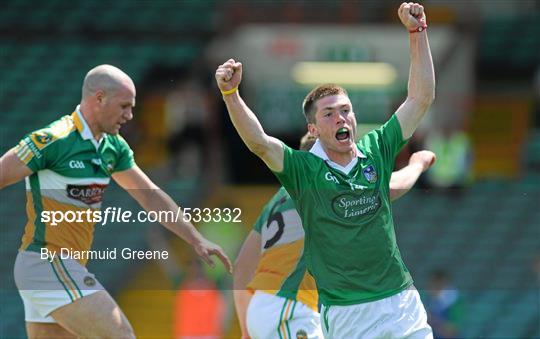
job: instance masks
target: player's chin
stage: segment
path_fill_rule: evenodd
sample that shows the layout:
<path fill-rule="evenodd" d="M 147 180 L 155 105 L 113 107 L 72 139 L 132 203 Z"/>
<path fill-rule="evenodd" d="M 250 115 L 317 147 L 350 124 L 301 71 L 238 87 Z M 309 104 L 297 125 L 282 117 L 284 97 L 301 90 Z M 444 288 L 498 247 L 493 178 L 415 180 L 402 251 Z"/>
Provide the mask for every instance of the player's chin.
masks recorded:
<path fill-rule="evenodd" d="M 346 140 L 339 141 L 341 140 L 336 140 L 337 146 L 339 150 L 343 152 L 347 152 L 352 151 L 354 147 L 354 143 L 350 139 L 346 139 Z"/>
<path fill-rule="evenodd" d="M 111 135 L 115 136 L 113 135 L 118 135 L 120 131 L 121 126 L 120 125 L 116 125 L 112 127 L 111 127 L 107 133 L 107 134 Z"/>

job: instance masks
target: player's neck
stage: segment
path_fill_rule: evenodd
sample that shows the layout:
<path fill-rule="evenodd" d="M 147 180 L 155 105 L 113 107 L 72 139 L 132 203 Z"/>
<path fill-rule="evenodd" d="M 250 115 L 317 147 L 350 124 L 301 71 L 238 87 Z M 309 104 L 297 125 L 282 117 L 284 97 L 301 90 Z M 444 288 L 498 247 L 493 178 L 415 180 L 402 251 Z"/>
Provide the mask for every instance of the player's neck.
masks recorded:
<path fill-rule="evenodd" d="M 357 156 L 355 147 L 351 151 L 347 152 L 338 152 L 327 149 L 325 149 L 325 151 L 328 157 L 331 161 L 344 167 L 346 166 Z"/>
<path fill-rule="evenodd" d="M 88 107 L 83 101 L 80 105 L 80 111 L 83 117 L 91 131 L 93 136 L 96 141 L 98 141 L 102 138 L 104 133 L 101 130 L 98 126 L 98 124 L 96 120 L 93 115 L 93 114 L 88 113 L 90 112 L 90 107 Z"/>

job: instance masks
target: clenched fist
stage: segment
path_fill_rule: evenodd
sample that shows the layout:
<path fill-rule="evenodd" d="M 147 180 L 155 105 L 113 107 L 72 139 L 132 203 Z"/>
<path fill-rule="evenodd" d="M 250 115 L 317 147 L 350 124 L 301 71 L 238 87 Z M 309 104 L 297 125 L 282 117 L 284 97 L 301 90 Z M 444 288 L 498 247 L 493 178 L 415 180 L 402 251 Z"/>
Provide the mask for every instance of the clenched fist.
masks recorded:
<path fill-rule="evenodd" d="M 417 3 L 411 2 L 407 3 L 403 2 L 398 10 L 398 15 L 402 23 L 409 31 L 413 31 L 421 27 L 426 27 L 426 18 L 423 6 Z"/>
<path fill-rule="evenodd" d="M 241 81 L 242 75 L 242 65 L 240 62 L 236 62 L 234 59 L 230 59 L 218 67 L 216 71 L 215 76 L 219 89 L 223 92 L 229 91 L 233 89 L 238 87 Z"/>

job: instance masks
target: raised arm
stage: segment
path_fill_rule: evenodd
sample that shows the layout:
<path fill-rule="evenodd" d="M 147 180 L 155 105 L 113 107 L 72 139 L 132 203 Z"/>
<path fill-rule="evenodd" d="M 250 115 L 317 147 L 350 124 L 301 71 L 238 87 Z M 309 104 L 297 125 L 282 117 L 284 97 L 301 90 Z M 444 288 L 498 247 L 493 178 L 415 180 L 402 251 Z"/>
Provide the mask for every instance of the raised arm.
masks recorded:
<path fill-rule="evenodd" d="M 15 149 L 11 149 L 3 155 L 0 159 L 0 189 L 17 182 L 32 174 L 32 170 L 21 161 L 15 152 Z"/>
<path fill-rule="evenodd" d="M 236 260 L 234 270 L 234 278 L 233 282 L 234 294 L 234 301 L 243 339 L 249 338 L 246 322 L 247 309 L 252 296 L 252 294 L 246 289 L 247 285 L 253 277 L 260 258 L 261 237 L 256 231 L 252 230 L 244 242 Z"/>
<path fill-rule="evenodd" d="M 435 81 L 434 68 L 427 35 L 426 26 L 426 18 L 423 6 L 416 3 L 402 3 L 398 11 L 398 16 L 405 27 L 409 30 L 410 56 L 410 67 L 408 87 L 408 94 L 406 100 L 398 109 L 396 114 L 401 126 L 403 136 L 404 140 L 410 138 L 433 101 L 435 94 Z"/>
<path fill-rule="evenodd" d="M 397 200 L 412 188 L 422 173 L 434 164 L 436 157 L 434 153 L 430 151 L 425 150 L 413 153 L 409 159 L 408 165 L 400 170 L 392 173 L 390 181 L 390 197 L 391 201 Z"/>
<path fill-rule="evenodd" d="M 218 67 L 215 76 L 218 86 L 223 95 L 223 99 L 226 105 L 232 122 L 237 131 L 249 150 L 261 158 L 272 171 L 281 172 L 283 168 L 284 151 L 281 142 L 277 139 L 266 134 L 256 116 L 248 107 L 240 96 L 238 89 L 242 76 L 242 64 L 230 58 L 228 61 Z"/>
<path fill-rule="evenodd" d="M 172 211 L 175 216 L 179 207 L 170 197 L 149 179 L 146 175 L 137 165 L 125 171 L 117 172 L 112 175 L 113 179 L 123 188 L 147 211 Z M 212 255 L 216 255 L 222 262 L 229 272 L 232 272 L 232 266 L 230 260 L 220 247 L 204 238 L 195 228 L 191 223 L 185 222 L 181 216 L 180 220 L 162 220 L 161 224 L 191 245 L 200 257 L 212 267 L 215 265 L 211 257 Z"/>

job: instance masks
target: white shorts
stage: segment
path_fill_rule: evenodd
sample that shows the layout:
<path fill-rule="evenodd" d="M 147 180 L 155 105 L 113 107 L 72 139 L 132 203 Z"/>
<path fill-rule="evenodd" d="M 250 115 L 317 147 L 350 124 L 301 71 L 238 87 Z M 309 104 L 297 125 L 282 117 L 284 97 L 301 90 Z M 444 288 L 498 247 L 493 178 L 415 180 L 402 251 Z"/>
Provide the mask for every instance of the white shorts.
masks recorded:
<path fill-rule="evenodd" d="M 361 338 L 366 339 L 385 338 L 407 338 L 416 339 L 433 338 L 431 327 L 427 324 L 427 315 L 417 290 L 412 287 L 393 296 L 371 302 L 346 306 L 322 306 L 321 317 L 324 337 L 337 339 L 346 338 Z"/>
<path fill-rule="evenodd" d="M 319 313 L 313 310 L 304 304 L 298 301 L 285 298 L 259 291 L 256 291 L 249 304 L 247 311 L 247 326 L 249 334 L 252 339 L 283 339 L 287 338 L 294 339 L 323 339 Z"/>
<path fill-rule="evenodd" d="M 83 297 L 104 289 L 97 279 L 83 266 L 78 261 L 71 259 L 61 259 L 57 257 L 51 262 L 46 259 L 41 259 L 40 253 L 28 251 L 20 251 L 17 256 L 14 269 L 15 282 L 23 301 L 25 312 L 25 320 L 29 322 L 56 323 L 49 314 L 56 309 Z"/>

